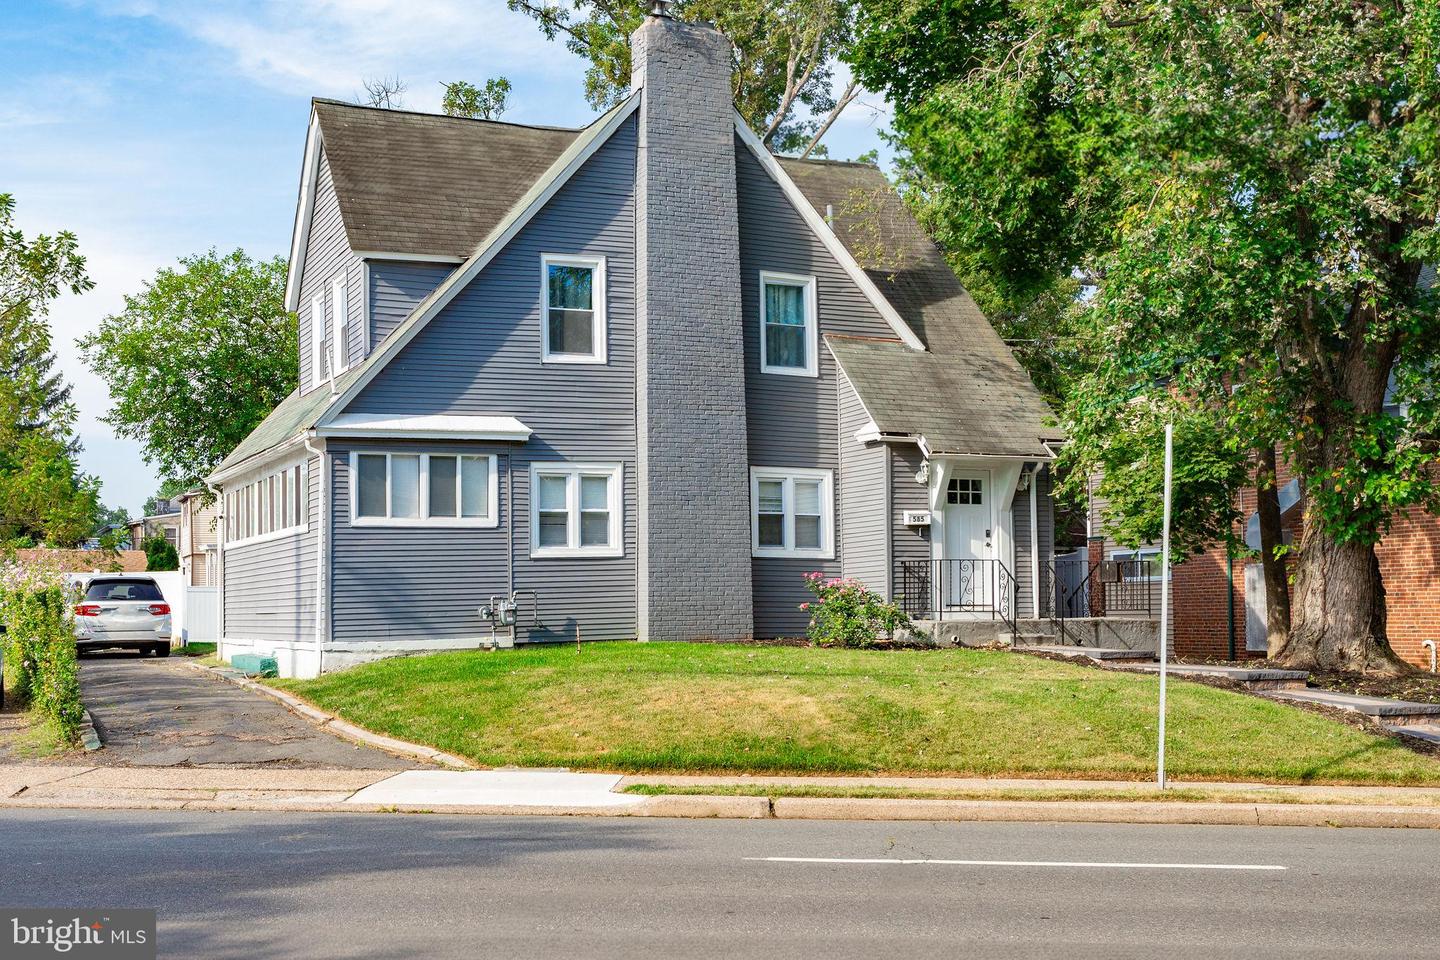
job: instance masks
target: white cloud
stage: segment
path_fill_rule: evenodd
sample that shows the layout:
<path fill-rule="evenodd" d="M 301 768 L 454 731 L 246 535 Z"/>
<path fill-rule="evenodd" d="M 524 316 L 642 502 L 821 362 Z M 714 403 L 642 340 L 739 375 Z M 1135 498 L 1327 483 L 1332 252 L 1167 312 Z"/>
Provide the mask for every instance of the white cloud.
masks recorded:
<path fill-rule="evenodd" d="M 232 69 L 261 85 L 281 93 L 346 97 L 353 94 L 367 77 L 397 75 L 411 83 L 408 103 L 423 109 L 438 104 L 440 91 L 415 86 L 438 79 L 437 70 L 459 78 L 479 79 L 508 71 L 578 77 L 579 63 L 562 45 L 545 40 L 531 20 L 508 10 L 501 0 L 343 0 L 225 4 L 182 1 L 158 5 L 145 3 L 101 4 L 106 13 L 153 18 L 206 44 L 225 57 Z"/>

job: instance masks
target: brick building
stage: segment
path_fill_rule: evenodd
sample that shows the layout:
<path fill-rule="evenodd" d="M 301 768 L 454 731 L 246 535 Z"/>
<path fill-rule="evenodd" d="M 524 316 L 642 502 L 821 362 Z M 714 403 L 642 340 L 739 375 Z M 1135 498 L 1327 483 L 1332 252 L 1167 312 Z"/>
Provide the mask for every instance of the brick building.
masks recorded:
<path fill-rule="evenodd" d="M 1172 571 L 1172 642 L 1176 656 L 1197 658 L 1240 659 L 1265 656 L 1265 604 L 1263 576 L 1258 558 L 1237 557 L 1228 560 L 1225 546 L 1217 545 L 1176 565 Z M 1428 639 L 1440 643 L 1440 518 L 1413 507 L 1397 517 L 1390 531 L 1377 548 L 1386 593 L 1389 641 L 1398 656 L 1425 669 L 1430 666 L 1430 651 L 1421 644 Z M 1283 462 L 1278 470 L 1286 542 L 1299 541 L 1304 503 Z M 1131 555 L 1108 535 L 1101 517 L 1102 500 L 1092 495 L 1090 511 L 1090 557 L 1092 562 Z M 1252 487 L 1241 492 L 1238 505 L 1245 524 L 1236 526 L 1236 534 L 1257 547 L 1256 494 Z M 1158 545 L 1148 545 L 1137 551 L 1143 555 L 1158 555 Z"/>

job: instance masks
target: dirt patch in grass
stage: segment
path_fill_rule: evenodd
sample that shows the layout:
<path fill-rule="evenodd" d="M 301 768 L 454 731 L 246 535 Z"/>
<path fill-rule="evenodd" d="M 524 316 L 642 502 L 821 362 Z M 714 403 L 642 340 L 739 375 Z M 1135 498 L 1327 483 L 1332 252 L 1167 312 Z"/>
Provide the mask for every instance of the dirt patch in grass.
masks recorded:
<path fill-rule="evenodd" d="M 67 758 L 76 752 L 66 740 L 58 726 L 37 711 L 8 706 L 0 712 L 0 762 L 21 762 L 54 761 Z"/>

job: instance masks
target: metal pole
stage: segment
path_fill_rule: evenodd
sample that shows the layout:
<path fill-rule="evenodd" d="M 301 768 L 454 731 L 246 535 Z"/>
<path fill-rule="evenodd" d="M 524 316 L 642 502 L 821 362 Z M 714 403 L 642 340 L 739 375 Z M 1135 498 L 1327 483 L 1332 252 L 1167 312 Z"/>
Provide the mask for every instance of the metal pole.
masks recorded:
<path fill-rule="evenodd" d="M 1166 785 L 1165 751 L 1166 697 L 1167 689 L 1168 651 L 1171 501 L 1173 466 L 1173 424 L 1167 422 L 1165 430 L 1162 550 L 1161 612 L 1159 633 L 1160 679 L 1157 765 L 1157 779 L 1159 788 L 1163 790 Z"/>

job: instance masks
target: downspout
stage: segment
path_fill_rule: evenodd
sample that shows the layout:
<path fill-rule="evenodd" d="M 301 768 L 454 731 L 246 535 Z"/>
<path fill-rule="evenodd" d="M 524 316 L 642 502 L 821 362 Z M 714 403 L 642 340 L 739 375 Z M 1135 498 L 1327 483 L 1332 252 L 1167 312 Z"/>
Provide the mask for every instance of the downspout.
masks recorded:
<path fill-rule="evenodd" d="M 1037 620 L 1040 616 L 1039 555 L 1040 546 L 1038 538 L 1038 496 L 1037 492 L 1040 466 L 1037 462 L 1031 473 L 1029 488 L 1030 508 L 1030 525 L 1032 600 L 1032 611 Z"/>
<path fill-rule="evenodd" d="M 313 446 L 314 434 L 311 430 L 305 437 L 304 446 L 309 453 L 318 458 L 320 474 L 319 504 L 317 509 L 316 590 L 315 638 L 317 657 L 317 676 L 323 674 L 324 639 L 326 634 L 325 575 L 325 559 L 328 547 L 327 531 L 329 526 L 328 505 L 328 465 L 324 451 Z"/>
<path fill-rule="evenodd" d="M 1429 672 L 1434 675 L 1437 671 L 1437 645 L 1435 640 L 1431 639 L 1426 639 L 1422 641 L 1422 648 L 1427 648 L 1429 652 Z"/>
<path fill-rule="evenodd" d="M 206 480 L 206 486 L 216 498 L 217 510 L 217 520 L 216 524 L 217 542 L 216 558 L 219 568 L 216 572 L 217 624 L 217 658 L 223 661 L 226 619 L 225 614 L 225 543 L 227 518 L 223 490 Z"/>
<path fill-rule="evenodd" d="M 1234 575 L 1233 551 L 1227 548 L 1227 620 L 1228 642 L 1228 659 L 1233 662 L 1236 658 L 1236 637 Z"/>

